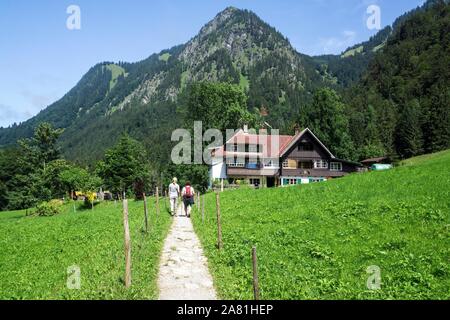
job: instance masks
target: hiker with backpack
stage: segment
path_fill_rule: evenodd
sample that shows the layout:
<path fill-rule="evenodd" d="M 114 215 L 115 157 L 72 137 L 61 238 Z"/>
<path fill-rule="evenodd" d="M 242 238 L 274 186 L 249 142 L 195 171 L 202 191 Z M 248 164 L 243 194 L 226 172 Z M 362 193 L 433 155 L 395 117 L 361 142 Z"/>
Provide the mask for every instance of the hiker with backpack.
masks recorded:
<path fill-rule="evenodd" d="M 183 188 L 182 193 L 183 200 L 184 206 L 184 210 L 186 214 L 187 217 L 190 218 L 191 209 L 194 204 L 194 198 L 195 192 L 193 187 L 191 186 L 190 182 L 186 182 L 186 186 Z"/>
<path fill-rule="evenodd" d="M 176 213 L 178 205 L 178 199 L 180 196 L 180 187 L 177 183 L 177 178 L 174 177 L 171 184 L 169 186 L 169 194 L 170 204 L 171 214 L 172 216 L 176 215 Z"/>

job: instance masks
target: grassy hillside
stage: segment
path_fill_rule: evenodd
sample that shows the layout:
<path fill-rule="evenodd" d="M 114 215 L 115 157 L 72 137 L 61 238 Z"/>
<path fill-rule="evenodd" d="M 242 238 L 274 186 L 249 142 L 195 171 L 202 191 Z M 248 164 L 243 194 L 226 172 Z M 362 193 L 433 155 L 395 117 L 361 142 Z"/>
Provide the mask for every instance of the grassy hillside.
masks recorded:
<path fill-rule="evenodd" d="M 110 64 L 106 66 L 107 69 L 111 71 L 111 79 L 109 85 L 109 91 L 110 91 L 116 86 L 119 76 L 125 74 L 125 69 L 115 64 Z"/>
<path fill-rule="evenodd" d="M 448 263 L 450 256 L 449 226 L 450 200 L 450 151 L 437 154 L 407 161 L 400 167 L 390 171 L 355 175 L 325 183 L 280 189 L 230 191 L 221 194 L 221 202 L 224 249 L 220 254 L 215 247 L 217 236 L 214 194 L 208 195 L 206 201 L 207 222 L 203 224 L 198 214 L 194 216 L 195 228 L 204 246 L 218 291 L 222 298 L 233 299 L 252 299 L 251 246 L 257 245 L 262 299 L 450 299 L 450 272 Z M 381 290 L 373 291 L 367 289 L 368 267 L 374 265 L 381 269 Z"/>
<path fill-rule="evenodd" d="M 133 284 L 131 290 L 125 290 L 123 283 L 124 269 L 124 252 L 123 217 L 120 203 L 104 203 L 96 207 L 94 211 L 89 210 L 73 212 L 72 204 L 65 206 L 65 213 L 50 218 L 34 217 L 25 217 L 25 212 L 14 212 L 0 213 L 0 295 L 0 299 L 146 299 L 157 298 L 156 279 L 160 252 L 171 221 L 168 215 L 162 214 L 155 220 L 154 204 L 151 204 L 151 232 L 147 237 L 141 232 L 143 225 L 143 203 L 130 200 L 129 205 L 129 213 L 132 244 L 132 276 Z M 66 288 L 67 276 L 67 268 L 77 264 L 81 270 L 81 290 L 70 290 Z"/>

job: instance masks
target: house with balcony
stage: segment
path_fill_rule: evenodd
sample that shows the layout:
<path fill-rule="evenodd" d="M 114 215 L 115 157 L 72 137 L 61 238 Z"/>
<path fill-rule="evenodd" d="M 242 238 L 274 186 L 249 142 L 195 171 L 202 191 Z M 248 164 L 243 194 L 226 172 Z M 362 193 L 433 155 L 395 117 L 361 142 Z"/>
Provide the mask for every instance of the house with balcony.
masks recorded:
<path fill-rule="evenodd" d="M 231 183 L 238 180 L 243 180 L 252 185 L 266 187 L 284 186 L 319 182 L 341 177 L 354 172 L 359 172 L 362 168 L 361 164 L 354 162 L 336 158 L 329 150 L 314 134 L 311 130 L 306 129 L 293 136 L 279 135 L 268 135 L 264 129 L 257 134 L 250 133 L 246 128 L 240 130 L 222 146 L 212 150 L 212 164 L 210 170 L 211 181 L 228 179 Z"/>

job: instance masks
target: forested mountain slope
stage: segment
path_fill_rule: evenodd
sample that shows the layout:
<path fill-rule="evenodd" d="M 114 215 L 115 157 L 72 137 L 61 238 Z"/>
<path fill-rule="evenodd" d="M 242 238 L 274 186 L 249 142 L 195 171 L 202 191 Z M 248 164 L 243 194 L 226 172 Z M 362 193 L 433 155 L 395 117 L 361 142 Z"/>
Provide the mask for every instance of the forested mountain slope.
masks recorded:
<path fill-rule="evenodd" d="M 146 142 L 155 149 L 166 143 L 170 130 L 180 125 L 180 118 L 175 109 L 180 105 L 179 96 L 191 83 L 199 81 L 229 82 L 239 84 L 249 95 L 248 107 L 251 111 L 257 113 L 263 112 L 272 125 L 283 129 L 287 127 L 309 101 L 314 90 L 326 83 L 317 71 L 317 64 L 309 57 L 297 53 L 286 38 L 251 12 L 230 7 L 219 14 L 201 29 L 200 33 L 187 43 L 151 56 L 147 59 L 136 63 L 103 63 L 93 67 L 66 96 L 43 111 L 35 117 L 21 124 L 0 130 L 0 145 L 12 144 L 20 137 L 30 136 L 38 122 L 47 121 L 58 127 L 66 129 L 62 137 L 63 150 L 69 158 L 83 162 L 89 162 L 99 158 L 106 147 L 110 146 L 119 134 L 126 131 Z"/>
<path fill-rule="evenodd" d="M 318 125 L 320 129 L 333 128 L 324 121 L 336 115 L 325 115 L 339 109 L 342 129 L 349 138 L 345 146 L 349 157 L 356 160 L 366 157 L 389 154 L 404 157 L 448 147 L 449 136 L 448 113 L 449 58 L 448 0 L 429 0 L 425 5 L 402 16 L 390 27 L 385 28 L 368 41 L 350 48 L 340 56 L 311 57 L 298 53 L 284 36 L 251 12 L 230 7 L 220 13 L 200 30 L 199 34 L 186 43 L 161 52 L 137 63 L 101 63 L 92 68 L 68 94 L 28 121 L 8 128 L 0 128 L 0 146 L 14 144 L 20 137 L 29 137 L 38 123 L 45 121 L 65 130 L 61 138 L 62 151 L 69 160 L 88 164 L 102 157 L 104 150 L 112 145 L 123 132 L 143 141 L 150 151 L 152 159 L 156 164 L 167 163 L 171 148 L 170 139 L 172 130 L 183 125 L 184 95 L 191 84 L 201 81 L 237 83 L 248 96 L 248 110 L 284 133 L 292 133 L 296 123 L 303 127 Z M 325 87 L 338 89 L 345 99 L 333 98 L 339 108 L 323 106 L 321 113 L 313 110 L 320 102 L 320 94 L 314 103 L 315 91 Z M 330 145 L 331 150 L 343 147 Z M 324 98 L 323 103 L 331 102 Z"/>

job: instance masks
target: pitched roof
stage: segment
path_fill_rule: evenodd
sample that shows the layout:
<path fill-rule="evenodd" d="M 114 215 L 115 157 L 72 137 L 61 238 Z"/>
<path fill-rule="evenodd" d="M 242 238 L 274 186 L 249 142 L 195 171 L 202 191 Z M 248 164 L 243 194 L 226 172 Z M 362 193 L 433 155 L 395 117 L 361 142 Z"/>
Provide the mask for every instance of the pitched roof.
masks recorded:
<path fill-rule="evenodd" d="M 236 143 L 241 144 L 246 144 L 263 145 L 263 153 L 258 153 L 266 157 L 279 157 L 283 149 L 291 142 L 294 137 L 287 135 L 275 135 L 253 134 L 246 133 L 242 130 L 239 130 L 233 137 L 228 140 L 224 146 L 222 146 L 216 149 L 216 156 L 226 156 L 227 154 L 240 155 L 242 154 L 238 152 L 231 152 L 225 150 L 225 145 Z M 249 152 L 245 152 L 245 154 L 249 154 Z"/>
<path fill-rule="evenodd" d="M 313 138 L 317 141 L 330 156 L 332 158 L 336 158 L 329 150 L 314 134 L 309 128 L 306 128 L 306 129 L 301 132 L 300 132 L 294 136 L 288 144 L 281 150 L 280 154 L 281 158 L 283 156 L 307 133 L 310 133 Z"/>
<path fill-rule="evenodd" d="M 294 136 L 284 135 L 274 135 L 254 134 L 250 134 L 241 129 L 221 147 L 215 148 L 216 152 L 215 155 L 219 157 L 229 154 L 237 156 L 244 156 L 249 154 L 249 152 L 231 152 L 225 150 L 225 145 L 230 144 L 232 143 L 247 144 L 258 144 L 263 145 L 263 153 L 256 153 L 265 157 L 281 157 L 285 155 L 305 134 L 309 133 L 317 142 L 330 156 L 333 159 L 344 162 L 361 165 L 360 163 L 339 159 L 336 158 L 331 152 L 317 137 L 308 127 L 306 129 L 298 133 Z M 278 138 L 278 142 L 277 151 L 276 149 L 272 155 L 272 142 L 277 141 Z"/>
<path fill-rule="evenodd" d="M 366 159 L 360 162 L 363 163 L 371 163 L 375 162 L 376 163 L 381 162 L 389 159 L 387 158 L 389 157 L 384 156 L 386 157 L 381 157 Z"/>

